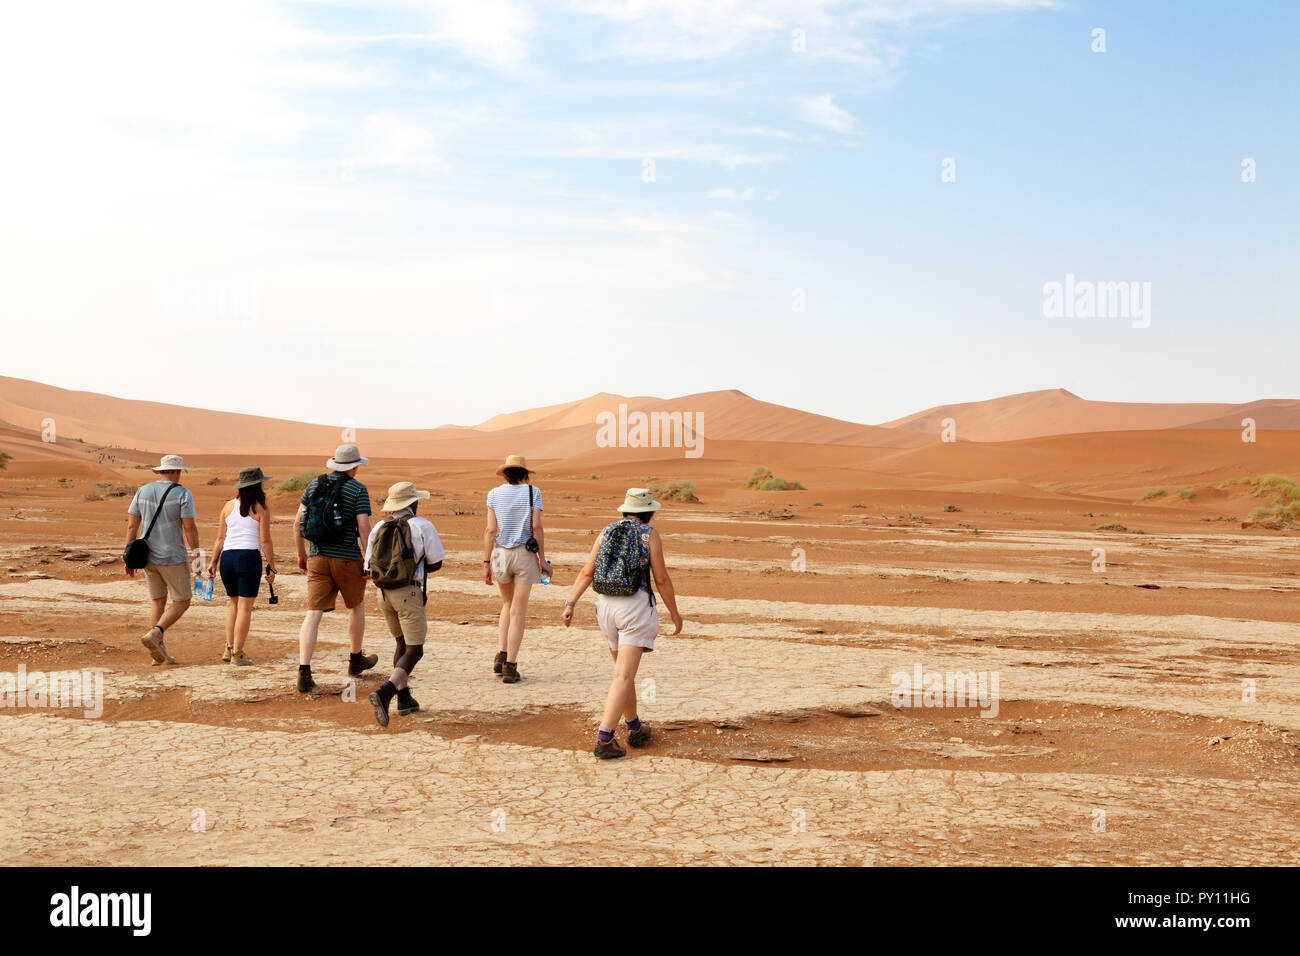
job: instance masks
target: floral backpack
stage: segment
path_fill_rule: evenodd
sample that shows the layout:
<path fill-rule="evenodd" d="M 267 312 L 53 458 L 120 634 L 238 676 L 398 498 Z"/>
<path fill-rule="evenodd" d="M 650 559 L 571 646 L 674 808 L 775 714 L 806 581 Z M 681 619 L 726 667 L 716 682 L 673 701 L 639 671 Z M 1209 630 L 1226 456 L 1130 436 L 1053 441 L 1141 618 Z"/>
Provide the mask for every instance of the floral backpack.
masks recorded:
<path fill-rule="evenodd" d="M 649 564 L 650 527 L 637 519 L 631 518 L 609 524 L 603 529 L 601 544 L 597 553 L 592 587 L 597 593 L 612 596 L 628 596 L 643 590 L 648 591 L 653 604 L 654 598 L 650 585 Z"/>

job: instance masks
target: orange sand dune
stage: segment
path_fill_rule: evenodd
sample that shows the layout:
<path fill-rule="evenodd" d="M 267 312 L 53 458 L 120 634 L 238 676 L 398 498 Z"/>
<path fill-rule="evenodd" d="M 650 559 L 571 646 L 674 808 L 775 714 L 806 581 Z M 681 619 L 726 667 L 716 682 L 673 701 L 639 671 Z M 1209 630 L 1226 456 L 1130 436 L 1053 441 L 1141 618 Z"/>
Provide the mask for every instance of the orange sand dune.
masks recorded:
<path fill-rule="evenodd" d="M 907 447 L 923 444 L 930 439 L 919 434 L 842 421 L 752 399 L 738 391 L 701 393 L 673 399 L 637 398 L 601 394 L 577 402 L 494 417 L 478 427 L 447 426 L 425 429 L 357 429 L 357 439 L 368 456 L 451 459 L 492 458 L 518 451 L 540 458 L 569 457 L 596 448 L 597 413 L 617 413 L 620 403 L 631 411 L 703 414 L 705 439 L 781 441 Z M 118 398 L 87 392 L 70 391 L 24 380 L 0 377 L 0 419 L 24 429 L 41 430 L 44 420 L 53 419 L 61 436 L 80 439 L 91 445 L 210 454 L 319 454 L 330 450 L 341 441 L 342 428 Z"/>
<path fill-rule="evenodd" d="M 1300 428 L 1300 400 L 1265 400 L 1242 404 L 1173 403 L 1167 404 L 1088 401 L 1062 388 L 1016 394 L 982 401 L 941 406 L 885 423 L 882 427 L 922 432 L 938 437 L 944 419 L 954 419 L 958 439 L 973 441 L 1008 441 L 1052 435 L 1147 429 L 1192 428 L 1202 429 L 1239 428 L 1243 417 L 1254 417 L 1258 428 L 1283 429 Z"/>

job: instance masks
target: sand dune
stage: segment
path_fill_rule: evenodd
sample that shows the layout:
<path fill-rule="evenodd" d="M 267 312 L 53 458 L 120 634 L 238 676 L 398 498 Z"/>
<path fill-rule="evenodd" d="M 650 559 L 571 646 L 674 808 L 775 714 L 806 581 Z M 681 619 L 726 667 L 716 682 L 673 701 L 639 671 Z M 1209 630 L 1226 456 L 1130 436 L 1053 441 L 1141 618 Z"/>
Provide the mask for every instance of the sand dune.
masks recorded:
<path fill-rule="evenodd" d="M 881 427 L 922 432 L 938 437 L 944 419 L 954 419 L 959 441 L 1009 441 L 1053 435 L 1109 431 L 1182 428 L 1205 429 L 1240 428 L 1243 417 L 1253 417 L 1260 429 L 1300 429 L 1300 400 L 1264 400 L 1241 404 L 1183 403 L 1135 403 L 1088 401 L 1062 388 L 1015 394 L 987 400 L 940 406 L 885 423 Z"/>

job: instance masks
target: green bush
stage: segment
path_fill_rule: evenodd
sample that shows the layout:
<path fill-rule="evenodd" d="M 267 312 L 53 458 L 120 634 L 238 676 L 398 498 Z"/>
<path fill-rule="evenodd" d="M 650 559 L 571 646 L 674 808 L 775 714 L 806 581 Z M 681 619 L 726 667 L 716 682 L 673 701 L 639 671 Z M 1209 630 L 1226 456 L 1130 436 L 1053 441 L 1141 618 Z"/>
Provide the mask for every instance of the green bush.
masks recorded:
<path fill-rule="evenodd" d="M 746 488 L 758 488 L 766 481 L 772 478 L 773 474 L 769 468 L 759 466 L 753 469 L 746 484 Z"/>
<path fill-rule="evenodd" d="M 1144 501 L 1149 499 L 1163 496 L 1167 494 L 1167 490 L 1162 488 L 1149 491 L 1142 496 L 1139 501 Z"/>
<path fill-rule="evenodd" d="M 12 460 L 12 456 L 6 452 L 0 451 L 0 470 L 7 468 L 7 462 Z"/>
<path fill-rule="evenodd" d="M 1185 500 L 1190 500 L 1195 497 L 1195 492 L 1189 488 L 1183 488 L 1178 491 L 1179 497 Z"/>
<path fill-rule="evenodd" d="M 757 467 L 752 472 L 746 484 L 746 488 L 757 488 L 758 490 L 769 491 L 805 490 L 807 489 L 798 481 L 790 481 L 777 477 L 767 467 Z"/>
<path fill-rule="evenodd" d="M 277 492 L 288 492 L 305 490 L 312 480 L 318 476 L 318 472 L 309 470 L 298 472 L 274 486 Z"/>

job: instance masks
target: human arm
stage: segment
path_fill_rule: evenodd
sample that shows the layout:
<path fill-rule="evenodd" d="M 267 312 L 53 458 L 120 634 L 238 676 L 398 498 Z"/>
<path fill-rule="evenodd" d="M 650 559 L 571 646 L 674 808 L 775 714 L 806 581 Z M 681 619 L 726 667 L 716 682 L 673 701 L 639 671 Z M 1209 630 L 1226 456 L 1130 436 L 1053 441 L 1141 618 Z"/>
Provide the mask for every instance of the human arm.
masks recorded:
<path fill-rule="evenodd" d="M 257 516 L 259 523 L 259 540 L 264 561 L 269 567 L 267 574 L 268 579 L 273 578 L 278 572 L 278 563 L 275 554 L 271 531 L 272 525 L 272 518 L 269 509 L 266 505 L 259 505 Z M 222 524 L 224 529 L 224 520 Z"/>
<path fill-rule="evenodd" d="M 667 569 L 664 557 L 661 536 L 656 529 L 651 529 L 650 542 L 650 563 L 653 579 L 659 594 L 668 609 L 675 628 L 673 634 L 680 634 L 683 627 L 683 620 L 677 608 L 674 587 Z"/>
<path fill-rule="evenodd" d="M 362 540 L 369 542 L 372 530 L 371 525 L 371 516 L 368 514 L 359 514 L 356 516 L 359 538 Z M 363 578 L 369 578 L 368 561 L 363 562 Z"/>
<path fill-rule="evenodd" d="M 596 558 L 600 547 L 601 539 L 598 535 L 589 555 L 572 586 L 562 615 L 562 619 L 566 627 L 571 625 L 577 603 L 593 581 Z"/>
<path fill-rule="evenodd" d="M 487 510 L 486 524 L 484 536 L 484 551 L 485 557 L 483 562 L 485 583 L 489 585 L 493 583 L 491 567 L 491 558 L 496 536 L 500 530 L 495 512 L 490 506 Z"/>
<path fill-rule="evenodd" d="M 129 513 L 128 516 L 125 547 L 138 538 L 141 527 L 141 516 L 137 513 Z M 126 575 L 132 579 L 135 575 L 135 569 L 126 567 Z"/>
<path fill-rule="evenodd" d="M 305 506 L 301 502 L 294 521 L 294 536 L 297 552 L 299 570 L 307 571 L 307 551 L 306 542 L 302 535 L 302 522 L 305 515 Z"/>
<path fill-rule="evenodd" d="M 232 507 L 232 503 L 228 501 L 219 514 L 217 535 L 212 549 L 206 569 L 206 574 L 210 577 L 214 577 L 219 566 L 220 557 L 223 550 L 226 531 L 226 520 Z"/>

